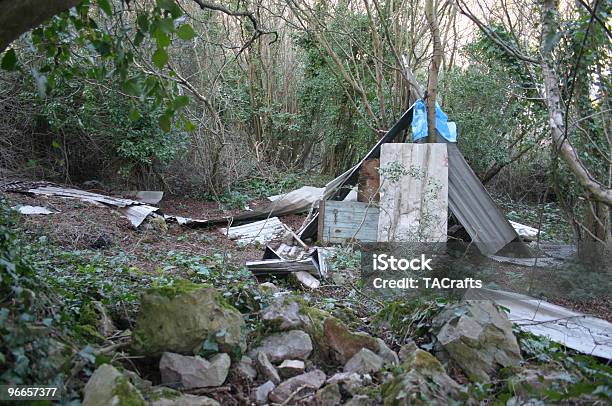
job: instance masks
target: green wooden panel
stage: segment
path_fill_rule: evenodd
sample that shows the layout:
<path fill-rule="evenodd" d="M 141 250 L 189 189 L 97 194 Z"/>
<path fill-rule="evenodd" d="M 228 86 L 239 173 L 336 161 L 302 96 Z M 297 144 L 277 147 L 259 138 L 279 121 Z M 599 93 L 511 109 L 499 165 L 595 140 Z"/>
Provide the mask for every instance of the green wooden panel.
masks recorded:
<path fill-rule="evenodd" d="M 343 243 L 351 240 L 365 242 L 377 242 L 379 208 L 365 202 L 333 201 L 329 200 L 321 202 L 320 207 L 319 218 L 323 220 L 319 222 L 319 226 L 318 235 L 321 242 L 326 243 Z"/>

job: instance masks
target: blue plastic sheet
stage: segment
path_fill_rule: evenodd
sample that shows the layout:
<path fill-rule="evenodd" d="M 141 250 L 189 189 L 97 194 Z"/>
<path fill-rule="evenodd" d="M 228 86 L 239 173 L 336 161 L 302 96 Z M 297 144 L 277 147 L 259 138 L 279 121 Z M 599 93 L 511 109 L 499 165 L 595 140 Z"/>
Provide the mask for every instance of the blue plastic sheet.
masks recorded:
<path fill-rule="evenodd" d="M 415 102 L 414 108 L 412 124 L 413 142 L 428 136 L 428 131 L 426 107 L 424 100 L 420 99 Z M 448 121 L 448 117 L 442 110 L 436 101 L 435 108 L 435 126 L 440 135 L 448 141 L 451 142 L 457 142 L 457 134 L 456 123 Z"/>

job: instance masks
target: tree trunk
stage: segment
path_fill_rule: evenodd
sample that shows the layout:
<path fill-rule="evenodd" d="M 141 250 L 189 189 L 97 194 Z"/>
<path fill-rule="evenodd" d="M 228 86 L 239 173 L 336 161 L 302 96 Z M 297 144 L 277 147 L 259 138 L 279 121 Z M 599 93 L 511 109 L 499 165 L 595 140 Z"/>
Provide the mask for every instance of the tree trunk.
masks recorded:
<path fill-rule="evenodd" d="M 46 0 L 0 0 L 0 52 L 4 51 L 11 42 L 15 40 L 22 34 L 37 26 L 51 17 L 76 5 L 83 0 L 56 0 L 52 1 Z"/>
<path fill-rule="evenodd" d="M 560 156 L 580 183 L 589 193 L 593 199 L 612 207 L 612 190 L 609 185 L 603 185 L 595 179 L 584 165 L 574 148 L 570 144 L 566 137 L 565 130 L 565 111 L 561 100 L 558 75 L 553 65 L 553 59 L 551 53 L 551 47 L 547 42 L 552 40 L 559 29 L 556 17 L 558 13 L 555 0 L 544 0 L 542 14 L 542 59 L 541 64 L 546 94 L 546 101 L 549 117 L 549 124 L 553 143 Z"/>
<path fill-rule="evenodd" d="M 442 51 L 439 28 L 436 13 L 436 9 L 434 0 L 426 0 L 425 9 L 426 17 L 432 37 L 433 45 L 433 50 L 430 68 L 428 78 L 427 94 L 426 99 L 428 127 L 428 142 L 432 143 L 436 143 L 435 114 L 435 105 L 437 96 L 438 80 L 438 74 L 442 59 Z"/>

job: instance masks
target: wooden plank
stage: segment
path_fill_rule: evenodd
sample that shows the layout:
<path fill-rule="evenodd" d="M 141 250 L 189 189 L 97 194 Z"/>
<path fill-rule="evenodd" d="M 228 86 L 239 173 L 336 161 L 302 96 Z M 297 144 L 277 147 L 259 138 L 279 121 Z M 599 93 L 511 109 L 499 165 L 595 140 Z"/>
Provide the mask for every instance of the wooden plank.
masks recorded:
<path fill-rule="evenodd" d="M 377 237 L 379 210 L 378 208 L 367 203 L 361 202 L 335 201 L 330 200 L 321 202 L 322 211 L 320 213 L 322 221 L 319 224 L 319 239 L 325 243 L 342 243 L 350 241 L 375 242 Z"/>
<path fill-rule="evenodd" d="M 372 158 L 364 162 L 359 172 L 358 183 L 357 201 L 369 203 L 371 202 L 378 203 L 379 201 L 379 194 L 380 178 L 378 170 L 381 161 L 377 158 Z"/>
<path fill-rule="evenodd" d="M 380 204 L 380 215 L 378 225 L 378 241 L 431 242 L 447 242 L 448 201 L 448 158 L 446 144 L 410 144 L 388 143 L 381 146 L 380 171 L 381 181 Z"/>

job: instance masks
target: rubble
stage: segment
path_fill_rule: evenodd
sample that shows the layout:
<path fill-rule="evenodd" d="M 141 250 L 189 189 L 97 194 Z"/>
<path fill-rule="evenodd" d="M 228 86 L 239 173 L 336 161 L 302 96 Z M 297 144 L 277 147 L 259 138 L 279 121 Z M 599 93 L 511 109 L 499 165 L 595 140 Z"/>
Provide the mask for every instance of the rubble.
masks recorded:
<path fill-rule="evenodd" d="M 207 360 L 198 356 L 185 356 L 169 352 L 165 352 L 161 358 L 159 366 L 161 378 L 163 384 L 171 387 L 178 387 L 184 389 L 190 389 L 208 387 L 215 387 L 223 384 L 228 374 L 231 362 L 229 357 L 226 353 L 217 354 Z"/>

